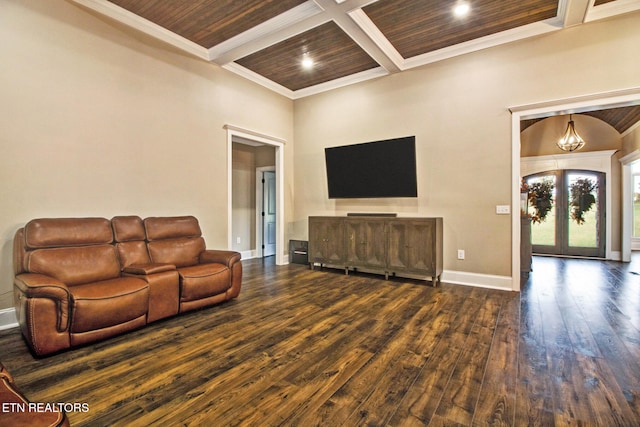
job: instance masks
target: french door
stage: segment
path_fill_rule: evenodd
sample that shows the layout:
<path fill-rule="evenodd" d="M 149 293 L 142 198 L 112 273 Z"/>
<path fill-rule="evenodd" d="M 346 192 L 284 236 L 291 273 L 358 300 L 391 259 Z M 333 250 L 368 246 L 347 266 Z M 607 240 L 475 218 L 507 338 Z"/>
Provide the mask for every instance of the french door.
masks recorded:
<path fill-rule="evenodd" d="M 525 180 L 529 186 L 541 182 L 551 183 L 553 188 L 551 209 L 544 220 L 537 222 L 532 222 L 531 229 L 532 251 L 538 254 L 547 254 L 563 256 L 605 257 L 605 187 L 605 174 L 600 172 L 580 170 L 558 170 L 526 176 Z M 530 214 L 534 214 L 535 210 L 531 200 L 528 208 Z"/>

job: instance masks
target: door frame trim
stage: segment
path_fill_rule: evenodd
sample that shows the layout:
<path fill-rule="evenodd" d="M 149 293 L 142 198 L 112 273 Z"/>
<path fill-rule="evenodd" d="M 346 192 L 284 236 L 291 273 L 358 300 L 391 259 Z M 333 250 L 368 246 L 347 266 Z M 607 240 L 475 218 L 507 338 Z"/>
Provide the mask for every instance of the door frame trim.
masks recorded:
<path fill-rule="evenodd" d="M 286 140 L 227 124 L 222 127 L 227 131 L 227 227 L 228 247 L 232 249 L 233 245 L 232 220 L 233 216 L 232 191 L 232 175 L 233 171 L 232 164 L 233 144 L 234 140 L 247 141 L 258 143 L 258 145 L 267 145 L 275 147 L 276 191 L 276 248 L 275 261 L 276 265 L 284 265 L 289 262 L 285 259 L 285 250 L 289 249 L 285 247 L 284 230 L 284 160 L 284 155 L 285 141 Z"/>
<path fill-rule="evenodd" d="M 572 112 L 589 111 L 604 108 L 610 108 L 618 106 L 636 104 L 640 101 L 640 87 L 635 87 L 566 98 L 531 104 L 518 105 L 507 108 L 511 115 L 511 200 L 512 212 L 518 212 L 520 204 L 520 179 L 522 175 L 520 169 L 520 148 L 521 143 L 520 134 L 520 120 L 543 117 L 558 114 L 565 114 Z M 521 287 L 520 256 L 520 215 L 512 215 L 512 240 L 512 248 L 511 289 L 518 292 Z"/>
<path fill-rule="evenodd" d="M 622 215 L 621 258 L 623 262 L 630 262 L 632 249 L 634 249 L 632 244 L 633 228 L 633 194 L 633 177 L 631 171 L 632 164 L 640 159 L 640 150 L 635 150 L 619 159 L 622 169 L 622 193 L 621 197 L 622 201 Z"/>

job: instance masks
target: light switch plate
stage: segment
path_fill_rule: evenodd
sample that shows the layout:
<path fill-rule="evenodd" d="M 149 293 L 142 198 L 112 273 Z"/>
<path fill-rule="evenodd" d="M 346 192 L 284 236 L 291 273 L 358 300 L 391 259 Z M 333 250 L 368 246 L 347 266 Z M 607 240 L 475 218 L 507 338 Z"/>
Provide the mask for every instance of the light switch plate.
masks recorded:
<path fill-rule="evenodd" d="M 497 205 L 496 208 L 496 214 L 506 215 L 510 214 L 510 206 L 508 205 Z"/>

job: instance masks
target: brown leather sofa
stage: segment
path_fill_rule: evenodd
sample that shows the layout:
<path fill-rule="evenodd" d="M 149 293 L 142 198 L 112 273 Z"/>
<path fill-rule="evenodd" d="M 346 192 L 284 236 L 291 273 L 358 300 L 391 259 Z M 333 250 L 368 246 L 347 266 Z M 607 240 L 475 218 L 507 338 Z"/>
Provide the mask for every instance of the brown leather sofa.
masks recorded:
<path fill-rule="evenodd" d="M 0 426 L 25 427 L 60 427 L 69 426 L 69 421 L 64 411 L 59 408 L 42 407 L 42 404 L 32 404 L 18 389 L 11 374 L 7 371 L 2 363 L 0 363 L 0 403 L 2 406 L 0 413 Z"/>
<path fill-rule="evenodd" d="M 242 266 L 239 252 L 206 249 L 198 221 L 194 216 L 141 218 L 136 216 L 118 216 L 110 220 L 103 218 L 62 218 L 33 220 L 17 231 L 14 240 L 14 298 L 17 317 L 26 341 L 36 355 L 45 355 L 133 330 L 154 321 L 235 298 L 241 292 Z"/>

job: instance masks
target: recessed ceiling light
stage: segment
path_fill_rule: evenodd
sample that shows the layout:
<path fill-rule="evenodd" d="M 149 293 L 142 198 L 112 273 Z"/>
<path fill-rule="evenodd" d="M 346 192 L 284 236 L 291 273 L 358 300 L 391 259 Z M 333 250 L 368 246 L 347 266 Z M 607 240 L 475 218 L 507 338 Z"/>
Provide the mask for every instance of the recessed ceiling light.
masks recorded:
<path fill-rule="evenodd" d="M 470 11 L 470 7 L 469 3 L 465 2 L 460 2 L 454 7 L 453 12 L 456 17 L 463 17 L 467 15 Z"/>
<path fill-rule="evenodd" d="M 311 58 L 307 55 L 305 55 L 302 60 L 301 63 L 303 67 L 303 68 L 308 69 L 312 68 L 314 64 L 314 62 L 312 58 Z"/>

